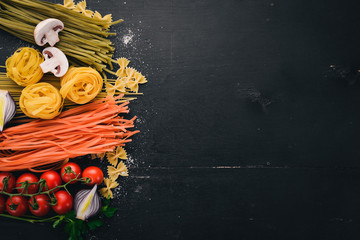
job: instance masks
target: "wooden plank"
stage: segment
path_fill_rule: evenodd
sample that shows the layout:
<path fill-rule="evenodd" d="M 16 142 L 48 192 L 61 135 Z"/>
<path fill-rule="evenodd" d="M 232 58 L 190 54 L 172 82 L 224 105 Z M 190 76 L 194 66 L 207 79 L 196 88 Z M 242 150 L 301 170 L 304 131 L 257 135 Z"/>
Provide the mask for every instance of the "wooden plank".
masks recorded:
<path fill-rule="evenodd" d="M 311 1 L 224 0 L 166 0 L 100 1 L 88 0 L 88 6 L 103 13 L 112 13 L 114 18 L 124 18 L 125 22 L 113 28 L 119 35 L 113 39 L 117 48 L 116 57 L 129 57 L 133 65 L 148 77 L 149 83 L 142 88 L 144 95 L 130 105 L 132 114 L 139 117 L 136 128 L 142 130 L 127 147 L 130 157 L 130 178 L 124 179 L 116 193 L 119 212 L 98 231 L 88 234 L 88 239 L 310 239 L 359 239 L 359 163 L 360 152 L 358 148 L 360 84 L 334 79 L 328 69 L 330 65 L 359 66 L 360 36 L 357 31 L 360 22 L 359 1 L 321 0 Z M 43 239 L 65 239 L 62 230 L 54 230 L 48 225 L 33 225 L 0 219 L 0 228 L 4 233 L 0 239 L 24 239 L 24 235 L 33 238 L 41 232 Z M 6 33 L 0 32 L 0 62 L 4 62 L 13 51 L 24 44 Z M 95 163 L 104 168 L 106 163 Z"/>

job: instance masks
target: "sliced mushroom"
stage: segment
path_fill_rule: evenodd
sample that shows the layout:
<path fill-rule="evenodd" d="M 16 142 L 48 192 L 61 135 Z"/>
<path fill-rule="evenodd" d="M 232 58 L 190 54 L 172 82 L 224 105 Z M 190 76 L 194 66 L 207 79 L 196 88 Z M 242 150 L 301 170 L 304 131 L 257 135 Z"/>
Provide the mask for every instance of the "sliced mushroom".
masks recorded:
<path fill-rule="evenodd" d="M 44 73 L 51 72 L 57 77 L 61 77 L 64 76 L 67 71 L 69 67 L 69 64 L 67 59 L 64 53 L 59 49 L 55 47 L 49 47 L 44 49 L 42 53 L 43 53 L 45 60 L 44 62 L 39 65 Z"/>
<path fill-rule="evenodd" d="M 40 22 L 36 27 L 34 31 L 34 37 L 36 44 L 40 46 L 44 46 L 48 42 L 50 46 L 54 46 L 54 45 L 61 40 L 59 38 L 57 33 L 64 29 L 64 25 L 60 20 L 52 18 L 50 18 Z"/>

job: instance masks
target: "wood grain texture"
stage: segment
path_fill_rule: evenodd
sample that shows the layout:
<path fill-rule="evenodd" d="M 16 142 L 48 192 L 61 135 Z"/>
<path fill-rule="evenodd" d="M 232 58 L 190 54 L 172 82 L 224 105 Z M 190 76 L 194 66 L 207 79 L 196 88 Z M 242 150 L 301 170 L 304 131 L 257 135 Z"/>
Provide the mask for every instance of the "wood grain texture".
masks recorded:
<path fill-rule="evenodd" d="M 126 21 L 113 29 L 119 34 L 114 40 L 117 49 L 115 57 L 129 57 L 133 65 L 148 77 L 149 83 L 141 88 L 145 95 L 130 105 L 132 114 L 139 117 L 136 127 L 142 131 L 127 148 L 134 162 L 130 168 L 131 176 L 123 180 L 115 203 L 119 210 L 115 218 L 105 224 L 100 230 L 89 234 L 88 239 L 244 239 L 360 239 L 359 193 L 360 175 L 359 122 L 360 83 L 349 84 L 331 77 L 329 65 L 360 66 L 360 35 L 357 30 L 360 22 L 360 3 L 356 1 L 324 0 L 313 1 L 227 0 L 222 1 L 208 0 L 107 0 L 100 1 L 88 0 L 88 6 L 103 13 L 112 13 L 115 19 L 122 18 Z M 4 239 L 64 239 L 65 235 L 59 230 L 54 230 L 48 225 L 31 225 L 0 219 L 0 229 L 6 232 Z M 22 42 L 4 32 L 0 32 L 0 62 L 4 61 Z M 122 36 L 134 36 L 129 43 L 125 45 Z"/>

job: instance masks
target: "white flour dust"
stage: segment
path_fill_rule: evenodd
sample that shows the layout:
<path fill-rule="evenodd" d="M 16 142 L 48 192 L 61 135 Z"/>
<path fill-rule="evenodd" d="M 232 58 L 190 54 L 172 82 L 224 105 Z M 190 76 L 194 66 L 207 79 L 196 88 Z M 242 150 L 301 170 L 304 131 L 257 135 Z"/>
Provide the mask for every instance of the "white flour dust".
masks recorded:
<path fill-rule="evenodd" d="M 127 33 L 122 37 L 122 43 L 127 46 L 128 44 L 132 42 L 135 35 L 130 29 L 129 29 Z"/>
<path fill-rule="evenodd" d="M 126 165 L 129 167 L 137 167 L 137 165 L 135 163 L 135 159 L 130 156 L 128 156 L 128 159 L 126 161 Z"/>

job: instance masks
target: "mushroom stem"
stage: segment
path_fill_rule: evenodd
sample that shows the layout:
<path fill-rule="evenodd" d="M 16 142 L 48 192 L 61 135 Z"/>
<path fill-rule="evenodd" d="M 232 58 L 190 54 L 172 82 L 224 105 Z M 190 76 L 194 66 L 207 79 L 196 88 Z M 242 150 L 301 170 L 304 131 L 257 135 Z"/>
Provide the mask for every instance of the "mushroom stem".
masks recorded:
<path fill-rule="evenodd" d="M 42 70 L 44 73 L 51 72 L 59 65 L 59 63 L 58 59 L 54 58 L 51 58 L 47 60 L 40 64 L 40 66 Z"/>
<path fill-rule="evenodd" d="M 58 41 L 59 43 L 59 39 L 58 34 L 48 34 L 46 35 L 47 39 L 47 40 L 50 46 L 54 46 Z"/>

